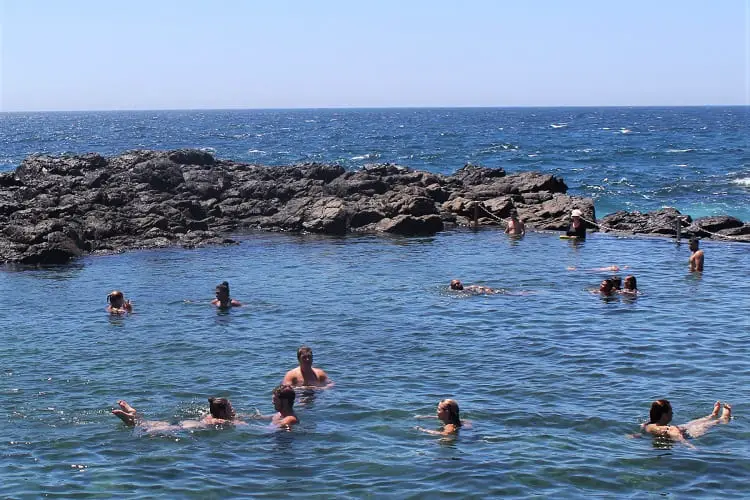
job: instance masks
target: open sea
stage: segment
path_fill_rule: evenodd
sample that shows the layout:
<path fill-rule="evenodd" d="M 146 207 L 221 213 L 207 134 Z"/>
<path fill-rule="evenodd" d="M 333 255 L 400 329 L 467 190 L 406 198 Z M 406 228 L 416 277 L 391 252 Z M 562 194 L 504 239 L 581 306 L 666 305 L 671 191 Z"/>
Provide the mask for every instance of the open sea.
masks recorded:
<path fill-rule="evenodd" d="M 550 233 L 529 233 L 522 240 L 510 239 L 497 228 L 451 230 L 426 238 L 379 236 L 329 237 L 267 233 L 236 235 L 239 245 L 192 250 L 172 249 L 83 258 L 65 266 L 38 268 L 4 267 L 0 274 L 0 498 L 221 498 L 232 497 L 393 498 L 580 497 L 681 498 L 746 497 L 750 475 L 750 244 L 703 241 L 707 265 L 702 275 L 687 272 L 688 246 L 666 238 L 593 235 L 579 245 Z M 337 162 L 353 170 L 367 163 L 390 162 L 449 175 L 467 162 L 514 171 L 538 170 L 561 176 L 572 194 L 594 197 L 598 217 L 621 209 L 647 211 L 670 205 L 691 216 L 726 214 L 750 221 L 750 107 L 693 108 L 552 108 L 175 111 L 0 114 L 0 171 L 12 169 L 31 153 L 97 152 L 110 155 L 137 148 L 203 148 L 222 158 L 273 165 L 306 161 Z M 303 343 L 313 347 L 316 362 L 337 384 L 329 391 L 299 392 L 296 407 L 301 423 L 290 432 L 276 431 L 258 419 L 236 428 L 153 434 L 127 428 L 110 412 L 118 399 L 125 399 L 150 419 L 175 421 L 203 416 L 209 396 L 229 396 L 239 413 L 272 413 L 271 390 L 296 363 L 296 349 Z M 676 425 L 709 413 L 716 399 L 733 404 L 735 419 L 692 441 L 696 448 L 630 436 L 647 419 L 650 402 L 660 397 L 673 402 Z M 437 429 L 437 421 L 413 417 L 435 413 L 439 399 L 455 398 L 470 426 L 451 439 L 417 432 L 416 425 Z M 612 273 L 591 270 L 608 265 L 629 266 L 618 274 L 636 274 L 642 296 L 606 301 L 589 292 Z M 226 279 L 243 307 L 221 313 L 209 305 L 216 284 Z M 451 278 L 508 290 L 508 295 L 466 296 L 446 290 Z M 106 294 L 115 287 L 133 300 L 135 313 L 123 318 L 105 314 Z"/>

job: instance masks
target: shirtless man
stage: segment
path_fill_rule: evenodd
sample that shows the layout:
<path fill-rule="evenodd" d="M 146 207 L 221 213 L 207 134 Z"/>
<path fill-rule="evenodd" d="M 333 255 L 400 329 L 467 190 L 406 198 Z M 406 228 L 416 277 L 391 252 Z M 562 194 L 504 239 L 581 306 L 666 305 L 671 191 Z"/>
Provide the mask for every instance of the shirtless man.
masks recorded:
<path fill-rule="evenodd" d="M 505 230 L 505 234 L 517 235 L 521 236 L 525 235 L 525 224 L 518 219 L 518 214 L 516 211 L 512 211 L 510 216 L 511 218 Z"/>
<path fill-rule="evenodd" d="M 313 353 L 310 347 L 303 345 L 298 349 L 297 354 L 299 365 L 300 366 L 287 372 L 281 384 L 293 386 L 305 386 L 329 388 L 333 386 L 333 382 L 329 378 L 324 370 L 313 367 Z"/>
<path fill-rule="evenodd" d="M 699 249 L 699 240 L 696 238 L 692 238 L 689 243 L 689 248 L 692 253 L 689 259 L 689 268 L 690 272 L 702 272 L 704 267 L 704 251 Z"/>

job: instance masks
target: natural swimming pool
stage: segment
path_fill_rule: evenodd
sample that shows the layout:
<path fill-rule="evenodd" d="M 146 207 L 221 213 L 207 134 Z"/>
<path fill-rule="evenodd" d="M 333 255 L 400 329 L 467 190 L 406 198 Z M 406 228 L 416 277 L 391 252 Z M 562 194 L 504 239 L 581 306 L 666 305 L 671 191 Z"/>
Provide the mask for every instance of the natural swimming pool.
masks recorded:
<path fill-rule="evenodd" d="M 553 496 L 675 494 L 690 497 L 743 494 L 750 467 L 749 428 L 744 414 L 750 385 L 748 310 L 750 246 L 703 241 L 707 270 L 701 275 L 687 273 L 688 245 L 661 238 L 618 238 L 597 233 L 579 245 L 535 232 L 515 241 L 496 230 L 458 230 L 427 238 L 349 237 L 342 239 L 272 234 L 248 235 L 238 246 L 192 250 L 176 249 L 87 258 L 66 267 L 24 270 L 7 269 L 0 274 L 3 367 L 0 394 L 1 439 L 6 445 L 0 464 L 4 496 L 108 497 L 113 495 L 191 497 L 305 495 L 424 497 L 459 495 Z M 296 408 L 302 423 L 292 432 L 275 432 L 259 421 L 233 429 L 149 436 L 128 429 L 109 413 L 119 397 L 128 400 L 149 418 L 171 420 L 197 417 L 211 395 L 230 397 L 239 412 L 272 412 L 270 391 L 296 363 L 295 351 L 303 342 L 314 348 L 315 360 L 337 383 L 332 390 L 300 395 Z M 707 414 L 717 398 L 734 404 L 735 420 L 694 441 L 697 451 L 628 437 L 646 417 L 651 400 L 668 397 L 675 408 L 675 424 Z M 473 427 L 448 440 L 414 431 L 416 424 L 437 429 L 437 422 L 413 419 L 415 414 L 431 414 L 442 397 L 456 398 Z M 631 266 L 619 274 L 636 274 L 643 295 L 635 300 L 604 301 L 588 292 L 610 273 L 565 270 L 570 266 L 586 269 L 612 265 Z M 530 294 L 465 297 L 446 291 L 451 278 Z M 226 279 L 245 306 L 222 314 L 209 305 L 215 285 Z M 136 313 L 126 318 L 109 317 L 104 310 L 109 290 L 120 287 L 134 302 Z"/>

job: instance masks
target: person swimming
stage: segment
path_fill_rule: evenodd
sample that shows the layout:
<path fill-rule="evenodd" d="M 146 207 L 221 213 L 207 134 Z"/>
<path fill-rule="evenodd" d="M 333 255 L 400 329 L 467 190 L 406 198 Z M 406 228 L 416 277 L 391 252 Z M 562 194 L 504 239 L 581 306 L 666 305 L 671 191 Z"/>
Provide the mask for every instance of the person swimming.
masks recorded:
<path fill-rule="evenodd" d="M 295 389 L 290 385 L 282 384 L 273 389 L 272 394 L 272 402 L 277 413 L 273 415 L 263 415 L 259 412 L 253 417 L 264 419 L 270 419 L 275 426 L 286 429 L 290 429 L 292 425 L 298 424 L 299 420 L 294 411 L 293 407 L 296 397 Z"/>
<path fill-rule="evenodd" d="M 689 243 L 689 248 L 692 253 L 689 259 L 689 272 L 702 272 L 704 268 L 704 251 L 699 249 L 699 239 L 695 238 L 692 238 Z"/>
<path fill-rule="evenodd" d="M 449 289 L 453 291 L 461 291 L 465 293 L 478 295 L 481 294 L 497 294 L 504 293 L 504 290 L 500 289 L 496 289 L 479 285 L 463 285 L 461 281 L 457 279 L 453 279 L 449 285 Z"/>
<path fill-rule="evenodd" d="M 629 275 L 625 277 L 624 282 L 623 288 L 619 293 L 626 295 L 635 295 L 639 294 L 636 277 L 633 275 Z"/>
<path fill-rule="evenodd" d="M 205 416 L 199 421 L 193 420 L 188 420 L 182 421 L 177 424 L 171 424 L 165 421 L 151 421 L 142 419 L 136 409 L 123 400 L 117 402 L 119 409 L 114 409 L 110 412 L 118 417 L 129 427 L 140 427 L 148 432 L 161 431 L 172 431 L 184 429 L 193 429 L 228 424 L 245 424 L 239 419 L 238 419 L 230 401 L 226 398 L 208 397 L 209 407 L 209 414 Z"/>
<path fill-rule="evenodd" d="M 123 292 L 118 290 L 114 290 L 107 295 L 107 300 L 108 304 L 105 310 L 111 314 L 118 314 L 131 313 L 133 309 L 130 300 L 125 300 Z"/>
<path fill-rule="evenodd" d="M 669 425 L 673 416 L 672 404 L 666 399 L 655 400 L 651 405 L 648 422 L 641 425 L 642 432 L 685 444 L 692 447 L 686 440 L 699 437 L 706 433 L 710 428 L 720 423 L 729 423 L 731 416 L 731 408 L 730 404 L 724 404 L 721 416 L 719 418 L 719 412 L 722 407 L 720 400 L 716 402 L 711 413 L 705 417 L 699 418 L 679 426 Z"/>
<path fill-rule="evenodd" d="M 463 424 L 460 418 L 458 403 L 452 399 L 445 399 L 440 401 L 437 408 L 437 417 L 443 425 L 442 429 L 438 431 L 428 429 L 418 426 L 414 429 L 427 433 L 437 435 L 448 435 L 457 433 Z"/>
<path fill-rule="evenodd" d="M 232 307 L 237 307 L 242 306 L 242 303 L 236 300 L 230 298 L 230 290 L 228 282 L 225 281 L 216 286 L 215 295 L 216 293 L 216 298 L 212 300 L 211 304 L 221 309 L 226 309 Z"/>

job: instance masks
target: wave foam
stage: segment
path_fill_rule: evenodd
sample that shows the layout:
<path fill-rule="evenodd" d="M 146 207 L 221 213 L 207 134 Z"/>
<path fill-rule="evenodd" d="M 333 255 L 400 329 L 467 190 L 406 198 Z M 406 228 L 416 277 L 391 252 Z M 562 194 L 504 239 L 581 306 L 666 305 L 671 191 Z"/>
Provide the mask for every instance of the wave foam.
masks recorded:
<path fill-rule="evenodd" d="M 740 178 L 730 181 L 734 184 L 735 184 L 743 186 L 750 187 L 750 177 L 746 177 L 744 178 Z"/>

